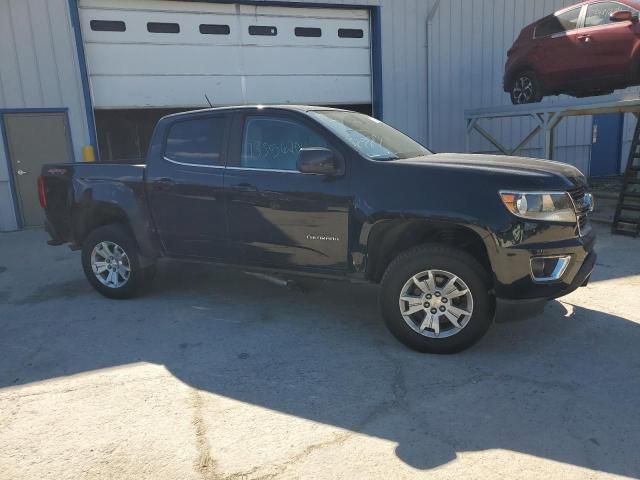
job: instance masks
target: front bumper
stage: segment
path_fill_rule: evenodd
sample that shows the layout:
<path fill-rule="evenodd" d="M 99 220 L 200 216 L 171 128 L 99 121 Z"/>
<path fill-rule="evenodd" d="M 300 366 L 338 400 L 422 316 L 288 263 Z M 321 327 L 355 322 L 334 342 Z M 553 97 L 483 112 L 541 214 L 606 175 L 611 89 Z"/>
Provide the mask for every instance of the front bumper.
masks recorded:
<path fill-rule="evenodd" d="M 496 248 L 491 259 L 494 274 L 495 296 L 506 301 L 521 301 L 546 300 L 560 297 L 569 294 L 587 282 L 596 263 L 597 255 L 594 250 L 596 238 L 593 229 L 583 236 L 575 235 L 574 229 L 557 225 L 534 224 L 521 226 L 523 232 L 514 242 L 513 231 L 507 236 L 495 235 Z M 570 256 L 570 262 L 563 274 L 558 280 L 542 282 L 536 281 L 532 276 L 531 259 L 537 257 L 558 257 L 560 256 Z"/>
<path fill-rule="evenodd" d="M 521 320 L 541 313 L 549 300 L 567 295 L 579 288 L 587 285 L 589 281 L 597 260 L 597 253 L 591 252 L 580 268 L 570 284 L 556 289 L 553 296 L 527 299 L 511 299 L 496 297 L 496 303 L 495 322 L 500 323 L 517 320 Z"/>

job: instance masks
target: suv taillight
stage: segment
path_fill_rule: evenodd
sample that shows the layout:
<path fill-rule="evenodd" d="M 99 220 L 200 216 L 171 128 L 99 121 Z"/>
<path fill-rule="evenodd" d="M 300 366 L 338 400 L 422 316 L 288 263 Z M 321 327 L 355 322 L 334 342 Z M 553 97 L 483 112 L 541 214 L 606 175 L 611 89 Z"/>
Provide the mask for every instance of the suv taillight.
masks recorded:
<path fill-rule="evenodd" d="M 40 204 L 43 209 L 46 209 L 47 205 L 46 189 L 45 184 L 45 179 L 43 176 L 39 176 L 38 179 L 37 184 L 39 200 Z"/>

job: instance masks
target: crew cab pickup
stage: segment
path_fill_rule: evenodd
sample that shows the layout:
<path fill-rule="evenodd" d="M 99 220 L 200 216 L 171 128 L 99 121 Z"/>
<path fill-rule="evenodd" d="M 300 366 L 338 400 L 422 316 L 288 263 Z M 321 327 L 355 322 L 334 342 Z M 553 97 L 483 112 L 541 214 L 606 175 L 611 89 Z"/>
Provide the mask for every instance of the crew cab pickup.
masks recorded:
<path fill-rule="evenodd" d="M 588 216 L 594 205 L 584 177 L 575 167 L 560 163 L 525 158 L 461 154 L 436 154 L 382 122 L 362 114 L 337 109 L 297 106 L 240 107 L 201 110 L 162 117 L 155 129 L 144 165 L 71 163 L 44 166 L 38 187 L 52 246 L 67 243 L 82 251 L 82 265 L 88 281 L 100 294 L 117 299 L 132 297 L 153 279 L 157 260 L 168 257 L 283 275 L 305 275 L 379 284 L 381 313 L 390 331 L 409 347 L 423 352 L 448 353 L 460 351 L 480 339 L 499 312 L 514 306 L 537 304 L 569 293 L 588 282 L 596 260 L 595 235 Z"/>

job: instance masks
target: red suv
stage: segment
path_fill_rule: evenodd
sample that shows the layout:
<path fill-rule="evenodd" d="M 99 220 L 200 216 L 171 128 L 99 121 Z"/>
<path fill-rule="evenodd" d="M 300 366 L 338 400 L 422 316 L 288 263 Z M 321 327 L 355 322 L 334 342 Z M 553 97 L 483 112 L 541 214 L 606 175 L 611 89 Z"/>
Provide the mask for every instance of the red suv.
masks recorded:
<path fill-rule="evenodd" d="M 504 90 L 509 93 L 513 104 L 539 103 L 545 95 L 569 94 L 578 97 L 609 94 L 615 89 L 640 84 L 640 28 L 638 13 L 640 9 L 640 0 L 621 0 L 617 1 L 589 1 L 563 9 L 524 28 L 509 52 L 505 69 Z"/>

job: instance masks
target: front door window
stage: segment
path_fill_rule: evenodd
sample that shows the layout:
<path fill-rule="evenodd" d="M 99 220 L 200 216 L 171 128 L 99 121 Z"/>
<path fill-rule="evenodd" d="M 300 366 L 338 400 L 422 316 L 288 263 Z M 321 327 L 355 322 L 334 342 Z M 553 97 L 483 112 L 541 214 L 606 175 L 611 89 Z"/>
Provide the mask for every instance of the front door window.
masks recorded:
<path fill-rule="evenodd" d="M 297 160 L 300 149 L 314 147 L 328 147 L 326 141 L 317 133 L 309 127 L 288 119 L 265 117 L 249 117 L 246 123 L 243 139 L 241 162 L 241 167 L 261 169 L 293 171 L 297 170 Z"/>

